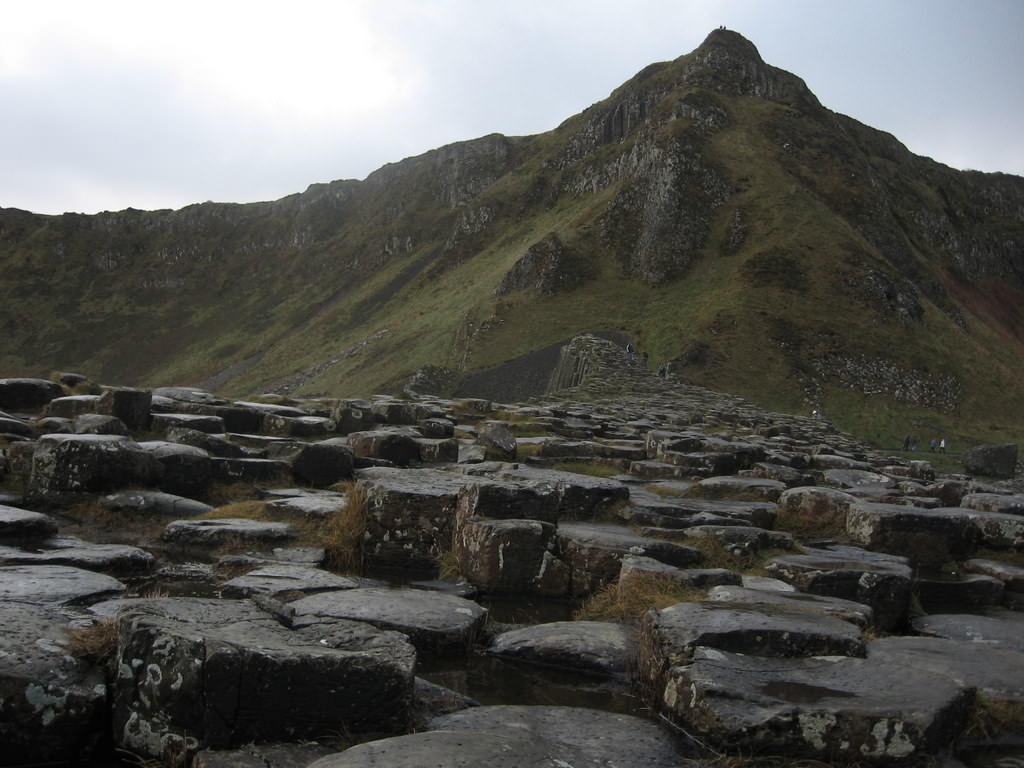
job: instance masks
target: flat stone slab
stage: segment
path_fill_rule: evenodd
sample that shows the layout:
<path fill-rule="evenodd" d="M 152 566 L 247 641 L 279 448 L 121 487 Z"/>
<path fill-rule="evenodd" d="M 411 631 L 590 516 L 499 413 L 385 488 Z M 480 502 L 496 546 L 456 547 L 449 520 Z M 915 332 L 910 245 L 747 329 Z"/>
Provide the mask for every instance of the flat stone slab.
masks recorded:
<path fill-rule="evenodd" d="M 487 616 L 487 610 L 476 603 L 453 595 L 409 589 L 365 588 L 352 590 L 327 592 L 300 599 L 290 604 L 295 613 L 295 626 L 301 626 L 325 618 L 335 618 L 364 621 L 385 629 L 392 629 L 406 634 L 420 653 L 437 656 L 464 655 L 481 632 Z"/>
<path fill-rule="evenodd" d="M 305 493 L 268 502 L 268 507 L 280 513 L 300 519 L 323 519 L 330 516 L 345 505 L 347 497 L 344 493 Z"/>
<path fill-rule="evenodd" d="M 769 529 L 773 527 L 777 512 L 777 504 L 767 501 L 746 501 L 693 499 L 681 497 L 664 497 L 650 507 L 646 501 L 634 509 L 633 516 L 639 523 L 671 527 L 685 527 L 702 524 L 721 524 L 729 520 L 737 521 L 735 523 Z M 676 526 L 670 526 L 669 520 L 677 521 Z"/>
<path fill-rule="evenodd" d="M 6 765 L 29 765 L 53 763 L 75 763 L 87 756 L 100 740 L 106 704 L 106 686 L 103 673 L 98 667 L 73 657 L 67 650 L 66 619 L 54 609 L 25 603 L 0 601 L 0 715 L 0 742 L 3 746 L 1 761 Z"/>
<path fill-rule="evenodd" d="M 915 632 L 922 635 L 945 638 L 973 643 L 975 647 L 984 652 L 991 648 L 999 648 L 1024 652 L 1024 613 L 1013 611 L 993 611 L 985 615 L 965 614 L 936 614 L 912 619 L 912 626 Z"/>
<path fill-rule="evenodd" d="M 481 732 L 504 738 L 525 738 L 529 743 L 546 745 L 551 756 L 557 758 L 557 766 L 614 766 L 618 768 L 686 768 L 695 764 L 683 759 L 676 749 L 672 736 L 654 721 L 634 716 L 575 707 L 507 705 L 476 707 L 436 718 L 429 723 L 430 732 Z M 528 761 L 508 765 L 529 766 Z M 465 765 L 481 765 L 485 763 L 465 763 Z"/>
<path fill-rule="evenodd" d="M 297 565 L 267 565 L 225 582 L 222 586 L 222 594 L 228 598 L 239 598 L 257 594 L 269 595 L 277 597 L 292 592 L 309 594 L 331 590 L 355 589 L 360 585 L 358 581 L 320 569 Z"/>
<path fill-rule="evenodd" d="M 946 677 L 965 688 L 976 687 L 980 693 L 992 701 L 1003 702 L 1024 702 L 1024 652 L 987 646 L 981 653 L 975 642 L 935 637 L 884 637 L 868 644 L 868 658 L 885 660 L 911 668 L 929 671 Z"/>
<path fill-rule="evenodd" d="M 702 601 L 677 604 L 661 610 L 651 610 L 642 618 L 640 632 L 640 675 L 642 684 L 653 683 L 657 689 L 665 669 L 692 657 L 697 647 L 704 646 L 737 653 L 793 658 L 819 655 L 862 656 L 867 652 L 860 628 L 846 621 L 785 603 L 747 603 Z"/>
<path fill-rule="evenodd" d="M 900 764 L 938 753 L 956 739 L 966 719 L 973 692 L 940 675 L 878 658 L 826 657 L 786 659 L 749 656 L 704 647 L 696 652 L 692 663 L 671 668 L 659 702 L 667 716 L 682 723 L 692 733 L 724 750 L 810 758 L 833 764 Z"/>
<path fill-rule="evenodd" d="M 74 537 L 51 537 L 31 549 L 0 546 L 0 565 L 59 565 L 124 575 L 143 573 L 155 568 L 156 559 L 152 554 L 138 547 L 114 544 L 97 544 Z"/>
<path fill-rule="evenodd" d="M 768 591 L 736 586 L 725 585 L 712 587 L 707 594 L 708 600 L 719 602 L 728 602 L 744 604 L 761 603 L 787 605 L 814 613 L 823 613 L 864 628 L 871 625 L 873 621 L 873 611 L 869 606 L 859 603 L 839 598 L 792 591 Z"/>
<path fill-rule="evenodd" d="M 1016 495 L 978 492 L 980 493 L 970 493 L 963 496 L 960 502 L 960 506 L 965 508 L 982 511 L 1020 515 L 1024 515 L 1024 495 Z"/>
<path fill-rule="evenodd" d="M 183 518 L 199 516 L 213 510 L 212 506 L 193 499 L 165 492 L 149 490 L 137 490 L 133 491 L 125 491 L 105 496 L 101 500 L 101 504 L 107 509 L 126 512 Z"/>
<path fill-rule="evenodd" d="M 823 472 L 824 483 L 829 486 L 845 489 L 853 489 L 877 487 L 882 488 L 892 488 L 896 487 L 896 481 L 887 475 L 872 471 L 852 469 L 828 469 Z"/>
<path fill-rule="evenodd" d="M 294 529 L 289 524 L 260 521 L 244 518 L 221 518 L 197 520 L 179 520 L 169 523 L 161 535 L 163 541 L 183 546 L 216 547 L 239 541 L 250 543 L 279 543 L 287 541 L 296 537 Z"/>
<path fill-rule="evenodd" d="M 967 570 L 991 576 L 1003 582 L 1007 590 L 1017 592 L 1024 592 L 1024 568 L 1000 561 L 987 559 L 972 559 L 965 562 L 964 566 Z"/>
<path fill-rule="evenodd" d="M 488 652 L 506 659 L 581 671 L 606 676 L 616 677 L 625 675 L 627 644 L 627 634 L 623 625 L 617 623 L 589 621 L 568 621 L 541 624 L 501 633 L 494 640 Z"/>
<path fill-rule="evenodd" d="M 727 569 L 716 568 L 708 569 L 689 569 L 678 568 L 647 557 L 635 555 L 628 555 L 622 558 L 619 579 L 619 589 L 628 588 L 630 581 L 643 576 L 655 576 L 664 578 L 682 586 L 704 588 L 729 584 L 738 585 L 742 583 L 742 575 Z"/>
<path fill-rule="evenodd" d="M 973 552 L 977 537 L 976 527 L 965 510 L 947 509 L 922 509 L 909 506 L 858 501 L 849 508 L 846 517 L 846 531 L 854 541 L 872 550 L 906 556 L 912 563 L 937 565 L 953 560 L 963 560 Z M 1024 517 L 1020 521 L 1024 530 Z"/>
<path fill-rule="evenodd" d="M 58 565 L 15 565 L 0 567 L 0 601 L 11 601 L 51 606 L 70 605 L 86 605 L 115 597 L 126 591 L 126 586 L 118 580 L 106 575 L 83 569 Z"/>
<path fill-rule="evenodd" d="M 331 620 L 311 621 L 305 627 L 290 629 L 250 602 L 224 599 L 163 598 L 138 602 L 123 608 L 118 616 L 119 638 L 111 729 L 117 746 L 145 756 L 158 757 L 168 747 L 230 749 L 256 741 L 306 741 L 340 729 L 355 733 L 403 732 L 410 720 L 416 654 L 404 636 L 359 622 Z"/>
<path fill-rule="evenodd" d="M 45 514 L 0 504 L 0 542 L 7 543 L 18 543 L 36 541 L 48 538 L 56 534 L 58 530 L 58 525 L 55 519 Z"/>
<path fill-rule="evenodd" d="M 730 476 L 709 477 L 700 481 L 697 486 L 704 495 L 713 498 L 748 497 L 752 496 L 774 502 L 778 500 L 780 496 L 787 488 L 786 484 L 780 481 L 764 478 Z"/>

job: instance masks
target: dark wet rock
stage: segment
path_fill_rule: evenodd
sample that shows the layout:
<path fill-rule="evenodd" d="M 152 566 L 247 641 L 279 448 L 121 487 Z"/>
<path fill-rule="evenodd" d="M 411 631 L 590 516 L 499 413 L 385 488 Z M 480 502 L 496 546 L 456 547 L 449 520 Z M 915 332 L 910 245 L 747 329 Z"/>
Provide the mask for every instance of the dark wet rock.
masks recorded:
<path fill-rule="evenodd" d="M 122 610 L 118 618 L 119 637 L 113 713 L 113 731 L 116 745 L 144 757 L 158 757 L 174 749 L 231 748 L 259 741 L 303 741 L 342 729 L 352 733 L 402 732 L 410 720 L 415 652 L 401 634 L 381 631 L 361 622 L 323 620 L 310 622 L 305 628 L 287 629 L 270 614 L 245 601 L 167 598 L 142 602 Z"/>
<path fill-rule="evenodd" d="M 347 435 L 352 433 L 372 430 L 378 422 L 369 402 L 364 400 L 354 399 L 341 399 L 334 407 L 331 413 L 331 417 L 335 423 L 338 432 Z"/>
<path fill-rule="evenodd" d="M 414 438 L 419 450 L 420 460 L 425 463 L 458 463 L 461 446 L 459 440 L 452 438 L 440 439 Z"/>
<path fill-rule="evenodd" d="M 1019 549 L 1024 547 L 1024 515 L 972 510 L 967 510 L 963 508 L 954 508 L 947 510 L 942 508 L 938 511 L 947 511 L 951 514 L 964 514 L 973 526 L 979 546 L 995 549 Z"/>
<path fill-rule="evenodd" d="M 196 429 L 190 426 L 173 426 L 165 430 L 165 436 L 168 442 L 191 446 L 202 450 L 211 456 L 223 458 L 244 458 L 248 455 L 245 449 L 222 435 Z"/>
<path fill-rule="evenodd" d="M 128 429 L 124 423 L 115 416 L 100 414 L 84 414 L 75 418 L 73 428 L 74 434 L 128 435 Z"/>
<path fill-rule="evenodd" d="M 55 398 L 46 405 L 45 413 L 50 417 L 73 420 L 80 415 L 90 413 L 97 413 L 98 403 L 100 399 L 100 395 L 74 395 Z"/>
<path fill-rule="evenodd" d="M 283 523 L 261 521 L 244 518 L 219 518 L 221 519 L 179 520 L 168 523 L 160 538 L 165 542 L 182 547 L 217 547 L 241 543 L 248 544 L 280 544 L 296 537 L 296 533 L 290 525 Z"/>
<path fill-rule="evenodd" d="M 29 497 L 42 502 L 58 499 L 65 494 L 82 494 L 107 492 L 132 485 L 152 486 L 159 480 L 160 466 L 155 457 L 127 438 L 113 435 L 46 435 L 40 438 L 33 455 L 31 475 L 29 481 Z"/>
<path fill-rule="evenodd" d="M 895 487 L 896 482 L 887 475 L 867 470 L 853 470 L 831 469 L 823 472 L 823 481 L 825 485 L 843 489 L 850 489 L 881 488 L 890 489 Z"/>
<path fill-rule="evenodd" d="M 665 527 L 683 528 L 705 524 L 728 524 L 730 520 L 737 525 L 748 525 L 768 529 L 773 527 L 777 512 L 776 504 L 769 502 L 750 502 L 730 500 L 709 500 L 673 497 L 666 497 L 655 505 L 645 502 L 639 506 L 635 505 L 623 511 L 623 516 L 632 522 Z"/>
<path fill-rule="evenodd" d="M 126 588 L 124 584 L 110 576 L 78 568 L 58 565 L 16 565 L 0 567 L 0 601 L 13 601 L 46 606 L 85 605 L 105 600 L 123 593 Z"/>
<path fill-rule="evenodd" d="M 786 485 L 782 481 L 750 477 L 728 476 L 730 477 L 711 477 L 701 480 L 697 485 L 697 490 L 700 495 L 706 498 L 717 499 L 736 499 L 751 498 L 775 502 L 786 489 Z"/>
<path fill-rule="evenodd" d="M 484 446 L 486 458 L 502 461 L 515 461 L 517 454 L 517 440 L 506 424 L 498 422 L 487 422 L 479 431 L 476 437 L 476 442 Z"/>
<path fill-rule="evenodd" d="M 146 431 L 150 429 L 151 421 L 152 393 L 146 390 L 123 387 L 109 387 L 102 393 L 96 407 L 96 412 L 113 416 L 121 420 L 130 431 Z"/>
<path fill-rule="evenodd" d="M 343 480 L 350 480 L 353 476 L 353 453 L 345 440 L 336 438 L 304 445 L 292 459 L 292 472 L 298 481 L 316 487 L 326 487 Z"/>
<path fill-rule="evenodd" d="M 670 733 L 651 720 L 633 716 L 576 707 L 506 705 L 471 708 L 438 718 L 430 723 L 431 733 L 454 733 L 460 735 L 483 733 L 505 739 L 526 739 L 527 743 L 543 745 L 552 762 L 543 762 L 544 757 L 535 762 L 499 762 L 500 754 L 495 754 L 495 761 L 455 763 L 449 765 L 485 765 L 518 768 L 525 766 L 576 766 L 582 767 L 615 766 L 619 768 L 690 768 L 693 764 L 682 758 Z"/>
<path fill-rule="evenodd" d="M 1015 475 L 1018 453 L 1018 447 L 1016 443 L 994 445 L 981 445 L 967 451 L 962 455 L 961 460 L 966 471 L 970 474 L 998 478 L 1009 478 Z"/>
<path fill-rule="evenodd" d="M 4 440 L 25 439 L 30 439 L 34 434 L 33 427 L 26 421 L 6 415 L 0 415 L 0 434 L 5 436 Z"/>
<path fill-rule="evenodd" d="M 814 613 L 825 614 L 854 624 L 863 629 L 873 624 L 873 611 L 869 606 L 843 599 L 794 591 L 782 591 L 755 589 L 742 586 L 725 585 L 712 587 L 706 596 L 709 601 L 746 604 L 761 603 L 786 605 Z"/>
<path fill-rule="evenodd" d="M 703 601 L 677 604 L 661 610 L 651 609 L 643 618 L 640 625 L 639 656 L 636 675 L 639 686 L 655 691 L 663 690 L 670 668 L 690 661 L 698 647 L 714 648 L 734 653 L 791 658 L 814 656 L 864 656 L 866 651 L 860 628 L 846 621 L 785 602 L 752 602 L 748 603 Z"/>
<path fill-rule="evenodd" d="M 418 676 L 415 680 L 414 693 L 414 729 L 418 731 L 423 730 L 430 719 L 471 707 L 481 706 L 479 702 L 468 696 L 452 689 L 430 682 Z"/>
<path fill-rule="evenodd" d="M 1000 561 L 985 559 L 972 559 L 964 562 L 964 568 L 969 571 L 976 572 L 995 577 L 1004 583 L 1006 590 L 1017 592 L 1024 592 L 1024 567 L 1018 566 Z"/>
<path fill-rule="evenodd" d="M 287 462 L 270 459 L 246 458 L 223 458 L 215 457 L 210 459 L 211 465 L 211 472 L 213 479 L 223 482 L 232 483 L 238 482 L 251 484 L 270 483 L 279 483 L 290 475 L 290 466 Z"/>
<path fill-rule="evenodd" d="M 336 618 L 368 622 L 380 628 L 397 630 L 407 635 L 420 653 L 429 656 L 464 655 L 481 632 L 487 616 L 487 610 L 472 601 L 441 593 L 406 589 L 368 588 L 316 594 L 290 603 L 295 612 L 295 626 L 299 627 L 314 623 L 323 618 Z"/>
<path fill-rule="evenodd" d="M 780 510 L 786 518 L 796 524 L 828 529 L 845 530 L 847 512 L 857 501 L 856 497 L 839 489 L 813 486 L 793 488 L 785 491 L 779 498 L 778 503 Z"/>
<path fill-rule="evenodd" d="M 106 706 L 106 684 L 101 669 L 73 657 L 67 650 L 66 619 L 53 609 L 24 603 L 0 601 L 0 674 L 0 764 L 7 766 L 60 764 L 74 764 L 93 755 L 102 737 Z"/>
<path fill-rule="evenodd" d="M 457 580 L 440 579 L 431 579 L 412 581 L 406 585 L 413 589 L 439 592 L 471 600 L 475 600 L 479 596 L 479 591 L 476 586 L 470 583 L 460 576 Z M 371 586 L 365 583 L 361 586 Z M 382 584 L 373 586 L 384 586 Z M 363 579 L 364 582 L 369 580 Z"/>
<path fill-rule="evenodd" d="M 456 505 L 461 489 L 466 485 L 473 483 L 474 479 L 464 475 L 429 469 L 403 470 L 395 468 L 372 468 L 357 471 L 358 482 L 367 494 L 365 549 L 368 562 L 385 566 L 427 570 L 434 570 L 439 553 L 449 549 L 452 539 Z"/>
<path fill-rule="evenodd" d="M 273 547 L 270 553 L 254 552 L 224 555 L 218 558 L 217 565 L 218 570 L 230 573 L 236 569 L 247 570 L 268 565 L 299 565 L 312 568 L 318 568 L 324 564 L 326 556 L 325 549 L 317 547 Z"/>
<path fill-rule="evenodd" d="M 595 518 L 627 501 L 629 496 L 629 490 L 624 484 L 616 480 L 554 470 L 540 469 L 519 465 L 500 471 L 497 476 L 502 479 L 520 480 L 540 483 L 553 487 L 559 496 L 559 518 L 566 520 L 572 519 L 583 520 Z"/>
<path fill-rule="evenodd" d="M 722 568 L 703 569 L 679 568 L 648 557 L 636 555 L 627 555 L 622 558 L 618 584 L 619 591 L 628 590 L 640 579 L 646 576 L 654 576 L 666 579 L 681 586 L 703 589 L 720 585 L 738 585 L 742 583 L 742 578 L 738 573 Z"/>
<path fill-rule="evenodd" d="M 914 618 L 911 623 L 914 631 L 922 635 L 971 642 L 980 652 L 992 648 L 1001 648 L 1020 652 L 1024 652 L 1024 614 L 1017 611 L 992 611 L 984 615 L 970 614 L 939 614 Z"/>
<path fill-rule="evenodd" d="M 670 667 L 657 703 L 669 718 L 685 724 L 688 729 L 717 748 L 825 761 L 831 765 L 852 764 L 896 765 L 911 764 L 948 746 L 960 733 L 974 692 L 936 674 L 877 658 L 819 657 L 795 659 L 766 658 L 700 648 L 690 664 Z"/>
<path fill-rule="evenodd" d="M 64 391 L 60 384 L 47 380 L 31 378 L 0 378 L 0 409 L 8 409 L 14 411 L 34 411 L 41 408 L 54 399 L 64 395 Z"/>
<path fill-rule="evenodd" d="M 523 594 L 557 596 L 567 596 L 570 591 L 569 569 L 564 562 L 555 557 L 554 551 L 556 529 L 552 524 L 534 520 L 494 520 L 472 517 L 462 523 L 454 534 L 453 547 L 464 576 L 485 594 Z"/>
<path fill-rule="evenodd" d="M 970 509 L 989 512 L 1008 514 L 1024 515 L 1024 495 L 1016 495 L 978 492 L 966 494 L 960 502 L 959 506 Z"/>
<path fill-rule="evenodd" d="M 495 638 L 489 649 L 490 653 L 507 659 L 608 676 L 622 676 L 626 672 L 627 634 L 623 625 L 616 623 L 588 621 L 567 621 L 546 623 L 502 633 Z"/>
<path fill-rule="evenodd" d="M 811 457 L 810 464 L 812 468 L 822 470 L 852 470 L 860 472 L 872 472 L 872 465 L 865 461 L 856 459 L 851 457 L 828 453 L 817 453 Z"/>
<path fill-rule="evenodd" d="M 948 678 L 963 688 L 977 688 L 979 693 L 994 702 L 1024 702 L 1024 655 L 1021 651 L 989 647 L 980 652 L 977 644 L 968 640 L 958 640 L 936 637 L 886 637 L 872 641 L 868 646 L 868 658 L 887 661 L 913 669 L 931 672 Z"/>
<path fill-rule="evenodd" d="M 159 491 L 147 490 L 124 491 L 102 497 L 100 501 L 104 508 L 113 511 L 140 515 L 171 516 L 181 518 L 198 516 L 213 510 L 212 506 L 189 498 Z"/>
<path fill-rule="evenodd" d="M 57 536 L 37 543 L 30 549 L 20 549 L 0 546 L 0 565 L 60 565 L 105 572 L 122 576 L 146 573 L 154 568 L 156 560 L 152 554 L 138 547 L 118 544 L 98 544 L 67 536 Z"/>
<path fill-rule="evenodd" d="M 805 554 L 783 555 L 771 559 L 766 567 L 769 574 L 791 584 L 808 593 L 837 597 L 870 606 L 874 612 L 876 626 L 887 632 L 905 625 L 911 592 L 911 569 L 906 563 L 883 557 L 861 555 L 848 550 L 840 552 L 815 549 Z"/>
<path fill-rule="evenodd" d="M 74 425 L 73 421 L 69 419 L 48 416 L 37 420 L 31 424 L 31 430 L 35 435 L 52 434 L 74 434 Z"/>
<path fill-rule="evenodd" d="M 271 501 L 267 503 L 269 509 L 273 510 L 276 514 L 282 514 L 299 519 L 323 519 L 328 517 L 344 507 L 347 499 L 346 495 L 342 493 L 324 492 L 311 493 L 307 492 L 297 492 L 296 495 L 289 496 Z"/>
<path fill-rule="evenodd" d="M 935 565 L 955 560 L 965 559 L 973 553 L 977 539 L 976 527 L 962 510 L 950 509 L 925 510 L 894 504 L 880 504 L 860 501 L 851 506 L 847 514 L 847 532 L 855 542 L 873 550 L 906 556 L 914 564 Z"/>
<path fill-rule="evenodd" d="M 157 461 L 160 467 L 160 476 L 158 487 L 165 492 L 186 497 L 201 497 L 206 494 L 212 481 L 212 464 L 209 454 L 200 448 L 164 441 L 148 441 L 139 444 L 141 448 L 151 454 Z"/>
<path fill-rule="evenodd" d="M 7 544 L 27 544 L 49 538 L 57 533 L 58 527 L 56 520 L 48 515 L 11 506 L 0 504 L 0 543 Z"/>
<path fill-rule="evenodd" d="M 354 456 L 358 458 L 369 458 L 386 460 L 398 466 L 404 467 L 420 459 L 420 450 L 416 440 L 421 435 L 412 428 L 395 428 L 356 432 L 348 434 L 349 443 Z"/>
<path fill-rule="evenodd" d="M 704 556 L 700 550 L 671 542 L 641 537 L 633 533 L 627 527 L 587 523 L 561 524 L 558 530 L 559 551 L 572 572 L 572 590 L 575 595 L 588 595 L 618 578 L 623 557 L 627 555 L 639 555 L 646 556 L 677 567 L 686 567 L 700 564 Z"/>
<path fill-rule="evenodd" d="M 321 437 L 334 431 L 335 424 L 329 418 L 305 415 L 297 417 L 293 417 L 268 413 L 263 416 L 263 430 L 267 435 L 303 438 Z"/>
<path fill-rule="evenodd" d="M 175 428 L 184 428 L 212 434 L 221 434 L 225 432 L 223 420 L 219 417 L 193 413 L 153 413 L 150 428 L 155 432 L 166 432 Z"/>
<path fill-rule="evenodd" d="M 192 768 L 304 768 L 316 760 L 336 752 L 333 748 L 315 743 L 304 743 L 296 744 L 282 743 L 280 744 L 249 744 L 235 750 L 199 750 L 193 759 Z"/>
<path fill-rule="evenodd" d="M 759 591 L 776 592 L 797 592 L 796 587 L 781 580 L 764 576 L 757 576 L 746 574 L 742 574 L 742 586 L 751 589 Z"/>
<path fill-rule="evenodd" d="M 1003 582 L 994 577 L 978 574 L 957 577 L 925 577 L 920 575 L 915 578 L 913 587 L 921 608 L 927 613 L 954 613 L 961 610 L 975 610 L 980 607 L 997 606 L 1002 605 L 1005 588 Z"/>
<path fill-rule="evenodd" d="M 538 520 L 550 523 L 558 523 L 561 496 L 552 486 L 541 483 L 532 484 L 507 481 L 488 481 L 468 484 L 459 491 L 457 502 L 457 517 L 459 521 L 475 516 L 492 519 L 509 519 Z"/>
<path fill-rule="evenodd" d="M 204 390 L 186 387 L 159 387 L 153 389 L 151 393 L 154 398 L 159 397 L 168 399 L 177 403 L 196 405 L 202 405 L 219 406 L 227 404 L 225 400 Z"/>
<path fill-rule="evenodd" d="M 357 581 L 321 569 L 298 565 L 266 565 L 225 582 L 222 586 L 223 595 L 228 598 L 239 598 L 257 594 L 279 596 L 289 593 L 311 594 L 331 590 L 355 589 L 360 585 Z"/>
<path fill-rule="evenodd" d="M 697 525 L 685 529 L 686 537 L 692 539 L 713 539 L 721 543 L 725 548 L 734 553 L 758 552 L 769 549 L 793 550 L 795 545 L 792 535 L 784 531 L 770 531 L 760 528 L 738 525 Z"/>

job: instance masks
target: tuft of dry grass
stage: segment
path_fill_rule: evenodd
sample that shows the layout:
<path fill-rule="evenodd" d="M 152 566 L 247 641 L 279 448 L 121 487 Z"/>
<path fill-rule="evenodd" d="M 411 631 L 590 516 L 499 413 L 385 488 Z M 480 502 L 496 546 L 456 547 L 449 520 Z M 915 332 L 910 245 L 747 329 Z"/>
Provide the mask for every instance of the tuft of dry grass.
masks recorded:
<path fill-rule="evenodd" d="M 261 497 L 259 490 L 249 483 L 238 482 L 234 483 L 214 483 L 206 495 L 209 503 L 218 506 L 240 502 L 257 500 Z"/>
<path fill-rule="evenodd" d="M 453 548 L 441 553 L 437 559 L 439 571 L 438 578 L 445 580 L 458 580 L 462 575 L 462 562 Z"/>
<path fill-rule="evenodd" d="M 365 536 L 367 528 L 368 495 L 364 486 L 358 483 L 339 483 L 333 488 L 346 492 L 346 500 L 344 505 L 324 520 L 323 524 L 317 529 L 317 541 L 325 550 L 327 565 L 344 573 L 362 574 L 365 566 Z"/>
<path fill-rule="evenodd" d="M 195 517 L 194 519 L 244 518 L 258 520 L 270 520 L 268 505 L 262 501 L 251 500 L 231 503 L 218 507 Z"/>
<path fill-rule="evenodd" d="M 650 608 L 661 609 L 682 602 L 690 602 L 702 599 L 707 595 L 705 590 L 682 585 L 663 575 L 653 574 L 632 574 L 625 585 L 609 584 L 586 600 L 573 615 L 576 620 L 618 621 L 623 622 L 639 620 Z"/>
<path fill-rule="evenodd" d="M 112 657 L 116 649 L 118 634 L 116 620 L 112 618 L 101 618 L 90 626 L 81 628 L 70 628 L 66 629 L 67 639 L 66 648 L 71 655 L 80 658 L 86 659 L 99 665 Z"/>
<path fill-rule="evenodd" d="M 997 701 L 978 693 L 973 706 L 962 738 L 992 740 L 1024 733 L 1024 702 Z"/>
<path fill-rule="evenodd" d="M 624 471 L 617 465 L 613 466 L 608 464 L 604 464 L 596 462 L 565 462 L 554 464 L 550 468 L 554 470 L 598 477 L 609 477 L 620 474 Z"/>
<path fill-rule="evenodd" d="M 686 497 L 688 493 L 688 489 L 679 487 L 667 486 L 654 483 L 650 483 L 641 486 L 646 490 L 659 496 L 669 498 L 673 498 Z"/>
<path fill-rule="evenodd" d="M 780 505 L 778 509 L 774 529 L 788 532 L 799 538 L 833 538 L 842 539 L 846 538 L 846 513 L 823 505 L 813 510 L 794 511 L 789 509 L 784 505 Z"/>

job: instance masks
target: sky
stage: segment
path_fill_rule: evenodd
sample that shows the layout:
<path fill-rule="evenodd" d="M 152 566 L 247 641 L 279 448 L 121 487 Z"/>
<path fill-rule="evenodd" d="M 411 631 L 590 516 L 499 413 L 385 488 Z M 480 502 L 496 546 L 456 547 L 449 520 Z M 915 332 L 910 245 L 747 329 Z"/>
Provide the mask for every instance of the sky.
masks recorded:
<path fill-rule="evenodd" d="M 646 65 L 692 52 L 712 29 L 724 24 L 753 42 L 766 62 L 799 75 L 825 106 L 894 135 L 911 150 L 956 168 L 1024 174 L 1024 0 L 416 0 L 174 0 L 0 0 L 0 205 L 49 214 L 180 207 L 202 201 L 243 202 L 278 199 L 318 182 L 363 178 L 378 167 L 453 142 L 497 132 L 515 136 L 544 132 L 604 97 Z"/>

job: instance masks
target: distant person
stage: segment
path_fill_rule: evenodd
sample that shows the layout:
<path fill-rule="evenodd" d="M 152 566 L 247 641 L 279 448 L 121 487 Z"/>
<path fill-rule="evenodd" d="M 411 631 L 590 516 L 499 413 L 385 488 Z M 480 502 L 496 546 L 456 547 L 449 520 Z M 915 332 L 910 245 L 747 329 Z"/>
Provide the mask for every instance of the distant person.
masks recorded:
<path fill-rule="evenodd" d="M 939 450 L 942 454 L 946 452 L 946 442 L 944 438 L 942 438 L 939 443 Z"/>
<path fill-rule="evenodd" d="M 626 354 L 628 362 L 633 362 L 635 353 L 633 345 L 631 343 L 627 343 L 626 348 Z"/>
<path fill-rule="evenodd" d="M 937 439 L 933 438 L 930 440 L 929 447 L 929 451 L 931 452 L 935 452 L 937 447 L 938 442 Z"/>
<path fill-rule="evenodd" d="M 908 434 L 904 439 L 903 444 L 903 449 L 902 447 L 903 452 L 909 451 L 911 442 L 911 438 Z"/>

